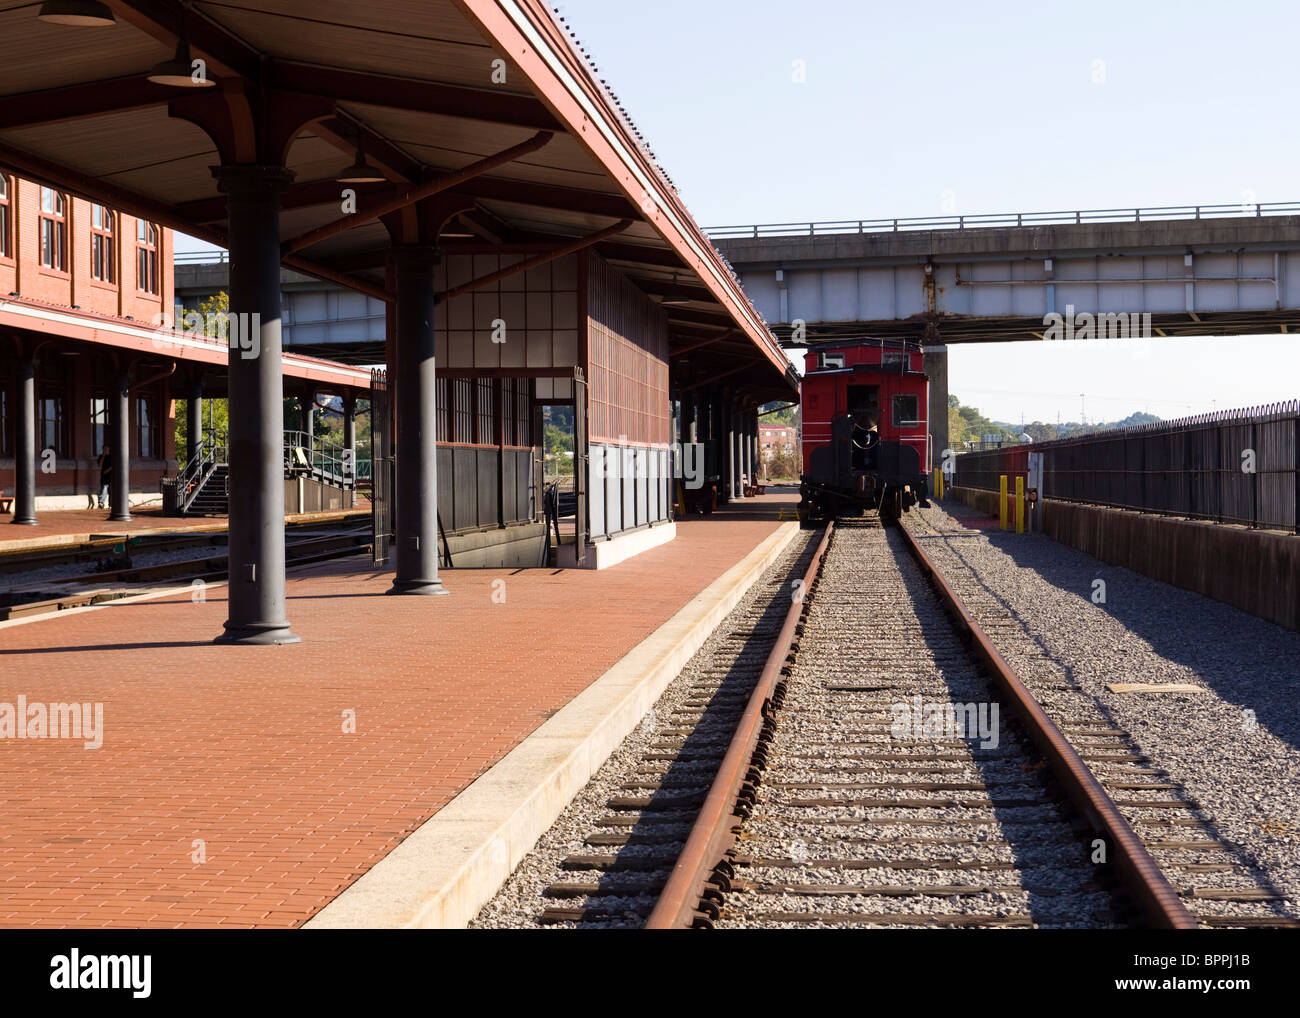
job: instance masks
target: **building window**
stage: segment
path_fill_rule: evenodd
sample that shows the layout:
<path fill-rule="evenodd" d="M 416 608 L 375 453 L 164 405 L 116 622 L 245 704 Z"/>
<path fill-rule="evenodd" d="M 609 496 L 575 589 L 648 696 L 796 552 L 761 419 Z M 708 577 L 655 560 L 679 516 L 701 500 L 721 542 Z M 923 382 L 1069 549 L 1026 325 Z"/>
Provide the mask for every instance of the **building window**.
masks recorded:
<path fill-rule="evenodd" d="M 495 444 L 494 384 L 492 378 L 479 378 L 477 382 L 477 442 L 484 445 Z"/>
<path fill-rule="evenodd" d="M 157 295 L 159 291 L 158 271 L 159 267 L 158 252 L 158 228 L 152 224 L 138 219 L 137 224 L 137 288 L 141 291 Z"/>
<path fill-rule="evenodd" d="M 158 447 L 158 424 L 156 416 L 156 404 L 153 396 L 139 396 L 136 402 L 137 441 L 136 455 L 147 458 L 157 458 L 159 454 Z"/>
<path fill-rule="evenodd" d="M 10 179 L 7 174 L 0 172 L 0 257 L 7 258 L 12 257 L 12 208 L 10 198 Z"/>
<path fill-rule="evenodd" d="M 474 425 L 473 406 L 474 384 L 473 379 L 458 378 L 453 380 L 454 406 L 454 433 L 451 440 L 458 443 L 471 444 L 474 440 Z"/>
<path fill-rule="evenodd" d="M 445 443 L 450 440 L 451 412 L 449 387 L 447 377 L 435 377 L 436 394 L 437 424 L 436 442 Z"/>
<path fill-rule="evenodd" d="M 893 414 L 893 425 L 919 424 L 919 396 L 910 395 L 896 395 L 892 396 Z"/>
<path fill-rule="evenodd" d="M 47 449 L 53 449 L 55 456 L 66 455 L 64 419 L 64 400 L 61 386 L 43 385 L 39 387 L 37 402 L 37 421 L 38 457 Z"/>
<path fill-rule="evenodd" d="M 110 283 L 116 282 L 116 271 L 114 249 L 114 213 L 97 203 L 91 206 L 91 278 Z"/>
<path fill-rule="evenodd" d="M 530 400 L 531 379 L 519 378 L 515 380 L 514 398 L 515 402 L 515 429 L 514 444 L 521 447 L 527 447 L 531 446 L 532 415 L 531 411 Z"/>
<path fill-rule="evenodd" d="M 64 272 L 67 272 L 67 234 L 66 201 L 62 194 L 44 186 L 41 190 L 40 225 L 40 265 Z"/>
<path fill-rule="evenodd" d="M 91 400 L 91 427 L 92 439 L 91 448 L 94 455 L 98 456 L 103 449 L 109 442 L 110 435 L 108 401 L 103 395 L 96 395 Z"/>

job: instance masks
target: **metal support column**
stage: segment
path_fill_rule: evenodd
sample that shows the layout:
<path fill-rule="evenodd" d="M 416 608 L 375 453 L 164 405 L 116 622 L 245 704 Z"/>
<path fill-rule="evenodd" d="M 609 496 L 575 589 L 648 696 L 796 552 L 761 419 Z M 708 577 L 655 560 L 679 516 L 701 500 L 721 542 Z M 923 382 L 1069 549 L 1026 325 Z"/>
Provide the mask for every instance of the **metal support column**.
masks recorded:
<path fill-rule="evenodd" d="M 438 513 L 436 453 L 435 316 L 434 269 L 440 258 L 436 248 L 428 245 L 396 246 L 390 251 L 395 285 L 394 365 L 391 377 L 396 396 L 396 494 L 395 577 L 388 594 L 442 595 L 447 593 L 438 575 Z"/>
<path fill-rule="evenodd" d="M 110 490 L 110 521 L 123 522 L 132 520 L 129 509 L 130 474 L 130 429 L 129 422 L 130 400 L 130 381 L 128 372 L 122 371 L 117 378 L 117 389 L 112 398 L 112 457 L 113 469 Z"/>
<path fill-rule="evenodd" d="M 12 523 L 22 525 L 37 525 L 38 521 L 35 513 L 36 437 L 35 367 L 34 357 L 20 360 L 17 374 L 15 476 L 15 499 Z"/>
<path fill-rule="evenodd" d="M 347 490 L 347 499 L 349 507 L 355 506 L 356 502 L 355 490 L 357 465 L 356 446 L 356 396 L 352 393 L 343 395 L 343 444 L 345 449 L 351 451 L 353 470 L 353 485 Z"/>
<path fill-rule="evenodd" d="M 186 405 L 187 429 L 186 444 L 187 462 L 193 462 L 200 454 L 203 431 L 203 388 L 201 383 L 196 383 L 190 391 Z"/>
<path fill-rule="evenodd" d="M 751 485 L 757 484 L 756 471 L 756 461 L 755 448 L 757 423 L 756 410 L 747 410 L 745 417 L 745 433 L 746 437 L 745 448 L 746 471 Z"/>
<path fill-rule="evenodd" d="M 739 412 L 736 407 L 734 400 L 730 400 L 727 407 L 728 421 L 728 466 L 729 490 L 731 499 L 739 499 L 743 497 L 740 485 L 741 465 L 740 461 L 741 439 L 739 431 Z"/>
<path fill-rule="evenodd" d="M 285 612 L 285 577 L 283 389 L 281 330 L 279 195 L 293 180 L 293 173 L 275 165 L 230 165 L 213 169 L 220 191 L 227 195 L 231 330 L 235 330 L 228 354 L 229 458 L 228 618 L 217 641 L 267 645 L 299 642 L 300 637 L 291 632 Z"/>

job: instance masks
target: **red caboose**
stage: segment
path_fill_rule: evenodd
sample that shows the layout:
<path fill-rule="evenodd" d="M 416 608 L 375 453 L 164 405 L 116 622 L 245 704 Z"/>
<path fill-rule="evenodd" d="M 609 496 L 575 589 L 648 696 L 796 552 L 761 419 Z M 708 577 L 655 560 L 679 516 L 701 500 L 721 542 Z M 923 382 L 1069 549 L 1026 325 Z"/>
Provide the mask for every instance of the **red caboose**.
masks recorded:
<path fill-rule="evenodd" d="M 932 460 L 928 423 L 928 379 L 922 370 L 923 356 L 919 345 L 904 340 L 834 340 L 808 349 L 802 388 L 802 442 L 804 473 L 801 479 L 800 519 L 807 521 L 877 510 L 894 518 L 917 503 L 927 507 L 927 482 Z"/>

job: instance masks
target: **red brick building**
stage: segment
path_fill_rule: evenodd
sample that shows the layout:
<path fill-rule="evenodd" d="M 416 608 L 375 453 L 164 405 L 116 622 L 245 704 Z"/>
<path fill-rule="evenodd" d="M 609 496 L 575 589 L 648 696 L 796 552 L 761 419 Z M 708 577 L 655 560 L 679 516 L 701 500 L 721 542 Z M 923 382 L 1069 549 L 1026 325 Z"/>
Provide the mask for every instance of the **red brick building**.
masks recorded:
<path fill-rule="evenodd" d="M 173 233 L 156 224 L 19 177 L 0 166 L 0 489 L 6 499 L 15 495 L 18 446 L 22 439 L 24 371 L 34 373 L 35 475 L 36 509 L 86 506 L 88 496 L 98 490 L 97 454 L 111 439 L 112 416 L 123 384 L 127 391 L 131 504 L 158 497 L 162 477 L 176 472 L 174 399 L 224 395 L 227 346 L 198 337 L 173 335 Z M 285 382 L 289 395 L 316 382 L 320 391 L 347 397 L 365 391 L 369 373 L 313 358 L 286 356 L 284 374 L 305 381 Z"/>

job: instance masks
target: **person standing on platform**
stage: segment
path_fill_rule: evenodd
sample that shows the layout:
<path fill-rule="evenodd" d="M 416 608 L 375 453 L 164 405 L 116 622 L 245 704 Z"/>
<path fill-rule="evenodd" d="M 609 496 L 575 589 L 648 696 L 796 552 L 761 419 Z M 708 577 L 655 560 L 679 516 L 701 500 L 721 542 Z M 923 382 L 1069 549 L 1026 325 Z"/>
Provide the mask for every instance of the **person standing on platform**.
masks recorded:
<path fill-rule="evenodd" d="M 105 444 L 98 458 L 99 474 L 99 503 L 97 508 L 104 509 L 109 508 L 110 492 L 113 470 L 113 455 L 109 446 Z"/>

